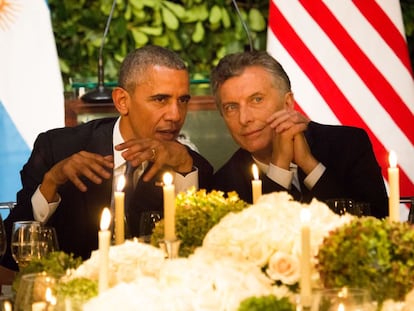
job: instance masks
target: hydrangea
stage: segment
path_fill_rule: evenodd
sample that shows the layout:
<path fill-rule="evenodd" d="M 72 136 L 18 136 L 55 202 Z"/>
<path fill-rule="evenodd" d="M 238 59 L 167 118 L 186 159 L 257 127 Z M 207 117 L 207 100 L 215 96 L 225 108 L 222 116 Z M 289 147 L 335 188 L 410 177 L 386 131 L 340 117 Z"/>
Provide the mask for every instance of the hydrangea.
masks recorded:
<path fill-rule="evenodd" d="M 324 240 L 319 250 L 317 267 L 324 287 L 340 287 L 345 286 L 369 289 L 373 298 L 377 300 L 380 305 L 386 300 L 403 301 L 407 293 L 414 288 L 414 230 L 408 223 L 394 222 L 387 220 L 381 220 L 371 217 L 356 218 L 351 222 L 334 230 Z"/>
<path fill-rule="evenodd" d="M 229 192 L 226 196 L 224 192 L 214 190 L 208 193 L 205 189 L 197 190 L 193 187 L 186 192 L 179 193 L 176 198 L 176 234 L 178 239 L 181 240 L 180 249 L 180 256 L 186 257 L 194 252 L 195 248 L 202 245 L 202 241 L 209 230 L 215 225 L 227 214 L 231 212 L 237 212 L 249 206 L 245 201 L 241 200 L 236 192 Z M 158 246 L 159 241 L 163 239 L 164 231 L 164 223 L 162 219 L 155 227 L 151 239 L 151 244 Z"/>

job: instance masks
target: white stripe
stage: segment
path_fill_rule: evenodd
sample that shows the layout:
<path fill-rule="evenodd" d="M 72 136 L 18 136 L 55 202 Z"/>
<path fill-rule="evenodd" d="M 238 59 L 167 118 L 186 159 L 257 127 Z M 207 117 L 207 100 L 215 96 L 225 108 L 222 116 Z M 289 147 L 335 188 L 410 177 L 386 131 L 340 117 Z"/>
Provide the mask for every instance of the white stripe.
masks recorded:
<path fill-rule="evenodd" d="M 394 149 L 400 156 L 400 165 L 409 176 L 411 180 L 414 180 L 413 146 L 389 116 L 376 99 L 363 84 L 359 77 L 348 64 L 341 54 L 302 7 L 295 1 L 278 1 L 278 7 L 285 16 L 288 21 L 293 21 L 292 26 L 325 69 L 348 99 L 355 109 L 361 116 L 373 132 L 387 149 Z M 306 102 L 311 102 L 313 107 L 316 103 L 322 104 L 320 96 L 315 97 L 308 91 L 309 87 L 302 91 L 303 77 L 296 77 L 301 68 L 294 68 L 297 66 L 293 60 L 288 62 L 286 58 L 281 58 L 280 53 L 281 48 L 278 43 L 278 51 L 276 55 L 280 58 L 292 81 L 293 85 L 298 85 L 295 88 L 295 95 L 297 99 L 301 98 L 299 94 L 307 92 L 305 98 Z M 312 109 L 308 108 L 304 109 L 309 115 L 313 119 L 321 114 L 323 110 L 319 107 Z M 273 50 L 276 38 L 269 38 L 268 42 L 269 50 Z M 304 105 L 304 101 L 298 100 L 302 105 Z M 287 62 L 285 65 L 283 61 Z"/>
<path fill-rule="evenodd" d="M 329 8 L 338 20 L 356 43 L 385 78 L 399 95 L 410 110 L 414 113 L 414 81 L 410 73 L 390 47 L 385 42 L 378 33 L 371 25 L 354 5 L 352 1 L 331 1 L 326 3 Z M 392 20 L 394 24 L 399 20 L 393 15 Z M 400 24 L 395 27 L 401 28 Z"/>

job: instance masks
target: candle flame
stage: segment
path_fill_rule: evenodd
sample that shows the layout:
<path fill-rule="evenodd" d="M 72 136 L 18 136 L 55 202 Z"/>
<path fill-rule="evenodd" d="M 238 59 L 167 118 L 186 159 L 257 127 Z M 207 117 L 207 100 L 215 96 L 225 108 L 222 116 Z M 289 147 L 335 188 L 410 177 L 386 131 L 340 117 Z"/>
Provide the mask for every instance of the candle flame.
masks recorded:
<path fill-rule="evenodd" d="M 163 179 L 164 185 L 168 185 L 167 186 L 172 184 L 173 177 L 171 173 L 168 172 L 163 175 Z"/>
<path fill-rule="evenodd" d="M 253 176 L 255 180 L 258 180 L 259 178 L 258 168 L 256 164 L 253 164 L 252 166 L 252 170 Z"/>
<path fill-rule="evenodd" d="M 344 305 L 342 304 L 344 303 L 339 303 L 338 307 L 338 311 L 344 311 L 345 309 Z"/>
<path fill-rule="evenodd" d="M 397 156 L 396 154 L 392 149 L 389 154 L 389 163 L 390 167 L 395 168 L 397 165 Z"/>
<path fill-rule="evenodd" d="M 117 191 L 119 192 L 123 191 L 123 190 L 125 186 L 126 180 L 124 175 L 120 175 L 118 178 L 117 185 Z"/>
<path fill-rule="evenodd" d="M 304 207 L 304 209 L 303 207 L 300 214 L 300 218 L 303 223 L 306 223 L 310 222 L 311 217 L 311 213 L 309 208 L 308 207 Z"/>
<path fill-rule="evenodd" d="M 105 207 L 103 210 L 101 218 L 100 227 L 101 231 L 108 230 L 110 224 L 111 218 L 111 214 L 108 208 Z"/>
<path fill-rule="evenodd" d="M 45 300 L 52 305 L 55 305 L 56 303 L 56 298 L 52 293 L 52 291 L 50 287 L 47 287 L 46 289 L 45 296 Z"/>

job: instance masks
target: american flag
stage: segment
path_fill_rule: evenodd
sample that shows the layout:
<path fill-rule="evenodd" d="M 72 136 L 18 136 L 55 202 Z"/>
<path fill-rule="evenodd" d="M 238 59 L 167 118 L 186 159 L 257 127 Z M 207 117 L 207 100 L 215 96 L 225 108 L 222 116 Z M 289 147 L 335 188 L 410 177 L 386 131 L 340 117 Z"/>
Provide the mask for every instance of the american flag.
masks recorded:
<path fill-rule="evenodd" d="M 282 65 L 290 76 L 297 107 L 314 121 L 327 124 L 341 124 L 364 128 L 370 137 L 377 159 L 382 169 L 384 177 L 387 180 L 388 154 L 392 149 L 397 153 L 400 172 L 400 196 L 414 196 L 414 84 L 412 68 L 410 63 L 399 1 L 395 0 L 324 0 L 270 0 L 267 49 Z"/>

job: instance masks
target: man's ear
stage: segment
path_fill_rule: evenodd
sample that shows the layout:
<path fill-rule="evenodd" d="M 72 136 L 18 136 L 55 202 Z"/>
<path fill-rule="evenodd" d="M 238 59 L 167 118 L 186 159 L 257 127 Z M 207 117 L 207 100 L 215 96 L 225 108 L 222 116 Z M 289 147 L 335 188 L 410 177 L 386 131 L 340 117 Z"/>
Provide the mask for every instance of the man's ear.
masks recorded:
<path fill-rule="evenodd" d="M 116 108 L 121 115 L 127 115 L 129 110 L 129 106 L 130 96 L 128 92 L 122 88 L 120 87 L 115 87 L 112 92 L 112 96 L 115 108 Z"/>
<path fill-rule="evenodd" d="M 293 110 L 294 108 L 295 99 L 294 98 L 293 92 L 287 92 L 285 95 L 285 108 L 288 110 Z"/>

